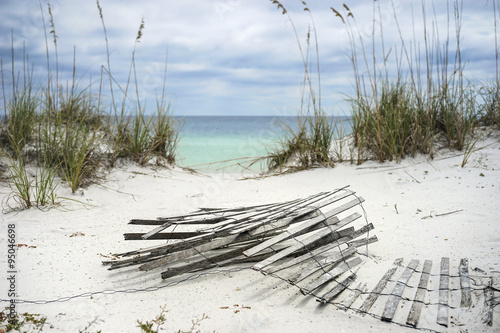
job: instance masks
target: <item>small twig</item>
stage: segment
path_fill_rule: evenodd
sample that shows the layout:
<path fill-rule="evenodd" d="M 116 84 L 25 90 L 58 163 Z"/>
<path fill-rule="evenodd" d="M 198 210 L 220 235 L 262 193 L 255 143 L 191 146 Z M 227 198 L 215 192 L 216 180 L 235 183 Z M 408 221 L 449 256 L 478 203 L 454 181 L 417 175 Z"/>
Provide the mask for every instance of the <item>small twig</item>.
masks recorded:
<path fill-rule="evenodd" d="M 404 172 L 414 180 L 418 183 L 420 183 L 420 181 L 419 181 L 414 177 L 411 175 L 405 170 Z"/>
<path fill-rule="evenodd" d="M 436 217 L 443 216 L 459 212 L 463 211 L 463 209 L 459 210 L 457 210 L 445 213 L 439 214 L 438 215 L 435 211 L 431 211 L 429 216 L 425 216 L 421 218 L 424 219 Z M 434 212 L 434 216 L 433 214 Z"/>

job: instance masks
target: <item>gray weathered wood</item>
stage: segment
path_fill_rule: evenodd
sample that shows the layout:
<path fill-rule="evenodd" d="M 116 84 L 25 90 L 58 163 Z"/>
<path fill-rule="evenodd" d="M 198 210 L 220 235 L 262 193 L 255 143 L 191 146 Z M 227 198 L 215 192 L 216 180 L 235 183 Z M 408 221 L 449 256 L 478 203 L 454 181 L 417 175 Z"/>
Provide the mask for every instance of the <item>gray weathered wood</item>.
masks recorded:
<path fill-rule="evenodd" d="M 223 247 L 223 246 L 231 244 L 235 240 L 237 236 L 235 235 L 213 240 L 207 243 L 191 248 L 185 250 L 172 253 L 163 257 L 152 262 L 141 265 L 139 269 L 144 271 L 148 271 L 164 265 L 202 253 L 211 250 Z"/>
<path fill-rule="evenodd" d="M 302 250 L 302 252 L 309 252 L 325 244 L 334 243 L 340 245 L 367 232 L 372 229 L 373 229 L 373 225 L 371 223 L 364 226 L 358 230 L 353 233 L 349 236 L 339 240 L 333 232 L 336 228 L 325 228 L 326 230 L 323 234 L 318 233 L 307 239 L 302 241 L 279 252 L 263 261 L 256 264 L 252 268 L 256 270 L 262 270 L 266 267 L 280 259 L 285 257 L 297 251 Z"/>
<path fill-rule="evenodd" d="M 414 259 L 410 261 L 410 262 L 400 277 L 386 303 L 381 319 L 384 321 L 392 321 L 393 318 L 400 300 L 401 300 L 403 292 L 410 278 L 415 271 L 418 265 L 419 261 Z"/>
<path fill-rule="evenodd" d="M 469 274 L 468 265 L 468 259 L 466 258 L 462 258 L 460 262 L 459 271 L 461 290 L 461 307 L 470 307 L 471 305 L 471 290 Z"/>
<path fill-rule="evenodd" d="M 488 285 L 484 290 L 485 298 L 485 311 L 486 311 L 484 319 L 484 323 L 485 323 L 489 326 L 493 326 L 493 312 L 494 306 L 493 301 L 494 297 L 493 284 L 493 278 L 490 278 Z"/>
<path fill-rule="evenodd" d="M 321 286 L 330 281 L 335 279 L 338 276 L 342 274 L 356 266 L 362 263 L 361 258 L 356 257 L 346 262 L 345 261 L 339 264 L 313 281 L 305 287 L 300 288 L 301 293 L 305 295 L 309 294 Z"/>
<path fill-rule="evenodd" d="M 340 305 L 344 307 L 344 311 L 346 311 L 351 307 L 354 302 L 359 296 L 366 288 L 366 283 L 362 285 L 362 283 L 359 283 L 357 287 L 351 291 L 351 293 L 342 301 Z"/>
<path fill-rule="evenodd" d="M 327 266 L 333 265 L 346 258 L 352 255 L 356 252 L 356 248 L 351 246 L 346 249 L 342 251 L 337 252 L 333 255 L 327 257 L 321 260 L 318 260 L 308 267 L 297 273 L 293 276 L 288 279 L 291 284 L 295 284 L 301 281 L 307 277 L 313 274 L 319 270 Z"/>
<path fill-rule="evenodd" d="M 377 235 L 376 237 L 375 235 L 368 238 L 366 238 L 350 241 L 346 243 L 350 246 L 352 246 L 357 248 L 359 247 L 371 244 L 372 243 L 377 242 L 378 240 Z"/>
<path fill-rule="evenodd" d="M 283 232 L 282 234 L 260 244 L 254 248 L 244 252 L 245 256 L 251 256 L 265 249 L 266 248 L 297 235 L 311 227 L 319 223 L 321 223 L 325 220 L 359 204 L 364 199 L 360 198 L 358 199 L 356 198 L 344 204 L 329 211 L 322 216 L 319 216 Z"/>
<path fill-rule="evenodd" d="M 415 297 L 408 315 L 406 323 L 411 326 L 416 327 L 418 323 L 420 316 L 426 292 L 432 266 L 432 260 L 425 260 L 421 276 L 419 281 L 418 288 L 416 292 Z"/>
<path fill-rule="evenodd" d="M 326 199 L 320 203 L 317 203 L 315 207 L 321 207 L 326 205 L 326 203 L 330 203 L 338 201 L 349 196 L 353 195 L 353 192 L 347 191 L 337 193 L 341 191 L 339 190 L 332 192 L 328 193 L 327 196 L 331 196 L 330 198 Z M 244 225 L 231 231 L 233 233 L 239 233 L 247 231 L 266 222 L 259 222 L 251 225 Z M 285 217 L 290 214 L 290 209 L 282 210 L 275 216 L 271 217 L 275 219 Z M 310 205 L 315 201 L 309 201 L 302 204 L 294 208 L 294 210 L 298 209 L 297 207 L 305 207 Z M 336 214 L 330 215 L 328 211 L 327 213 L 322 215 L 326 218 L 324 219 L 332 218 Z M 320 201 L 325 198 L 323 198 L 318 200 Z M 304 231 L 308 229 L 306 228 Z"/>
<path fill-rule="evenodd" d="M 280 259 L 288 255 L 297 251 L 304 253 L 313 253 L 315 249 L 325 244 L 331 248 L 342 245 L 355 238 L 373 229 L 373 225 L 370 223 L 357 230 L 349 236 L 339 239 L 335 238 L 335 234 L 332 233 L 338 225 L 328 230 L 329 232 L 324 237 L 307 244 L 305 241 L 297 242 L 297 244 L 279 252 L 263 261 L 258 263 L 251 268 L 258 270 L 266 274 L 267 272 L 262 270 L 266 267 Z M 290 260 L 279 268 L 281 269 L 293 265 L 299 262 L 296 258 Z M 310 244 L 314 244 L 308 248 L 305 246 Z M 299 255 L 301 253 L 295 253 Z M 304 258 L 301 255 L 300 258 Z"/>
<path fill-rule="evenodd" d="M 369 295 L 365 300 L 360 308 L 360 312 L 364 314 L 368 312 L 371 308 L 383 290 L 387 284 L 388 280 L 393 276 L 397 269 L 399 264 L 402 262 L 402 258 L 400 258 L 395 260 L 394 267 L 390 268 L 379 281 L 375 287 Z"/>
<path fill-rule="evenodd" d="M 257 270 L 261 270 L 265 267 L 295 252 L 308 247 L 326 237 L 329 239 L 325 242 L 330 242 L 335 240 L 339 238 L 338 234 L 335 234 L 335 230 L 339 228 L 338 225 L 333 227 L 325 227 L 318 231 L 313 231 L 311 235 L 304 239 L 305 240 L 298 241 L 293 245 L 289 246 L 272 256 L 264 260 L 253 266 L 253 269 Z M 247 253 L 244 254 L 247 255 Z"/>
<path fill-rule="evenodd" d="M 332 290 L 321 297 L 316 299 L 318 300 L 317 301 L 322 303 L 323 304 L 324 304 L 330 301 L 347 288 L 356 278 L 356 274 L 353 273 L 344 280 L 338 283 Z"/>
<path fill-rule="evenodd" d="M 168 240 L 183 239 L 196 236 L 201 234 L 198 232 L 167 232 L 163 233 L 158 233 L 147 238 L 150 240 L 156 240 L 163 239 Z M 124 240 L 143 240 L 142 235 L 143 237 L 144 233 L 124 233 Z"/>
<path fill-rule="evenodd" d="M 439 293 L 437 323 L 446 327 L 448 327 L 449 295 L 449 257 L 444 257 L 441 259 L 440 276 Z"/>
<path fill-rule="evenodd" d="M 255 245 L 254 244 L 250 244 L 244 247 L 239 247 L 223 253 L 208 257 L 204 256 L 198 261 L 185 264 L 175 267 L 168 268 L 167 270 L 162 272 L 161 275 L 162 279 L 164 279 L 175 276 L 180 275 L 184 273 L 196 271 L 196 270 L 210 268 L 216 266 L 218 262 L 223 261 L 230 259 L 239 257 L 243 251 Z"/>
<path fill-rule="evenodd" d="M 335 248 L 340 248 L 341 242 L 343 242 L 342 244 L 352 239 L 352 238 L 346 236 L 336 241 L 313 250 L 307 251 L 306 253 L 279 265 L 266 269 L 266 273 L 273 273 L 286 268 L 293 266 L 320 254 Z M 343 219 L 337 225 L 346 225 L 352 222 L 362 216 L 358 213 L 354 213 Z M 342 234 L 343 230 L 338 233 Z"/>

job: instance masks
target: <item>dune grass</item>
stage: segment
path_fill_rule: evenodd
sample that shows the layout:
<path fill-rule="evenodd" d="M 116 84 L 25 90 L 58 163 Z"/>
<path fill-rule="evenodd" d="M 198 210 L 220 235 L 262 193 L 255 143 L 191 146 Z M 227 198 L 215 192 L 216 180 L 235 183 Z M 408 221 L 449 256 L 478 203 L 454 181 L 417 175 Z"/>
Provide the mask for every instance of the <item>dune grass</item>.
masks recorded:
<path fill-rule="evenodd" d="M 135 51 L 145 25 L 144 19 L 140 23 L 131 60 L 128 80 L 123 87 L 118 84 L 112 74 L 107 34 L 102 7 L 96 2 L 102 23 L 107 51 L 107 65 L 103 67 L 97 89 L 94 82 L 82 87 L 77 71 L 77 56 L 74 52 L 71 78 L 62 82 L 63 73 L 58 58 L 58 38 L 50 4 L 48 4 L 49 30 L 44 23 L 46 54 L 46 81 L 40 87 L 40 79 L 33 76 L 35 64 L 31 66 L 28 55 L 23 53 L 22 70 L 18 70 L 19 64 L 15 64 L 15 51 L 12 45 L 11 77 L 9 84 L 5 85 L 3 58 L 0 64 L 2 75 L 2 89 L 5 112 L 0 130 L 0 142 L 2 146 L 2 156 L 11 162 L 7 167 L 12 199 L 23 209 L 55 202 L 55 190 L 59 185 L 56 179 L 60 177 L 73 192 L 97 181 L 104 169 L 115 166 L 118 160 L 131 160 L 143 165 L 154 160 L 156 165 L 175 164 L 177 146 L 182 125 L 172 114 L 172 107 L 167 99 L 164 84 L 162 94 L 158 99 L 156 111 L 150 114 L 145 111 L 145 103 L 139 99 L 139 88 L 135 64 Z M 31 165 L 38 170 L 34 180 L 27 167 Z M 104 91 L 104 82 L 109 80 L 108 91 Z M 128 89 L 135 85 L 135 96 Z M 104 103 L 107 96 L 112 100 L 110 104 Z M 40 7 L 42 18 L 47 13 Z"/>
<path fill-rule="evenodd" d="M 297 116 L 298 118 L 297 130 L 282 120 L 281 126 L 285 131 L 284 137 L 278 142 L 277 147 L 268 152 L 268 156 L 264 157 L 267 162 L 268 170 L 279 171 L 291 166 L 295 169 L 306 169 L 316 165 L 333 166 L 333 158 L 330 149 L 336 133 L 336 126 L 321 105 L 321 79 L 316 28 L 311 14 L 312 27 L 307 34 L 305 45 L 301 43 L 298 33 L 285 7 L 278 0 L 271 0 L 281 11 L 283 15 L 287 15 L 290 20 L 295 36 L 304 69 L 302 88 L 301 105 Z M 315 70 L 317 85 L 312 77 L 311 58 L 311 53 L 316 55 L 315 61 L 317 66 Z M 303 2 L 304 10 L 310 14 L 307 3 Z M 315 49 L 315 53 L 310 52 L 311 44 Z"/>
<path fill-rule="evenodd" d="M 420 153 L 433 157 L 436 149 L 445 147 L 469 153 L 477 141 L 474 131 L 475 125 L 500 126 L 500 100 L 498 74 L 498 47 L 496 48 L 497 72 L 496 84 L 487 82 L 479 87 L 468 83 L 464 74 L 465 62 L 462 58 L 461 45 L 462 14 L 460 4 L 457 0 L 448 14 L 447 27 L 454 26 L 455 31 L 446 31 L 446 38 L 441 40 L 437 28 L 437 18 L 433 17 L 429 23 L 423 1 L 421 11 L 425 23 L 424 31 L 413 31 L 413 37 L 423 33 L 423 57 L 417 50 L 418 40 L 406 41 L 403 37 L 397 15 L 393 14 L 400 41 L 398 45 L 386 46 L 382 26 L 376 27 L 376 22 L 383 22 L 379 3 L 373 0 L 373 24 L 371 37 L 365 39 L 354 14 L 347 5 L 337 9 L 330 7 L 335 18 L 347 32 L 350 48 L 348 55 L 353 71 L 355 94 L 347 97 L 351 108 L 352 141 L 348 147 L 351 161 L 360 164 L 367 160 L 388 161 L 399 161 L 407 156 L 413 156 Z M 339 151 L 331 153 L 331 141 L 344 132 L 339 124 L 328 123 L 327 118 L 321 107 L 319 56 L 316 60 L 318 83 L 317 92 L 313 89 L 310 76 L 309 48 L 310 30 L 307 35 L 306 57 L 292 20 L 289 16 L 304 64 L 304 86 L 309 93 L 307 106 L 312 106 L 313 112 L 307 112 L 303 117 L 304 95 L 299 115 L 299 127 L 295 132 L 289 126 L 277 149 L 267 155 L 269 170 L 282 170 L 285 166 L 307 168 L 317 164 L 332 165 L 335 160 L 342 161 L 344 156 Z M 271 0 L 285 16 L 289 14 L 283 4 L 276 0 Z M 305 11 L 310 17 L 315 37 L 314 21 L 306 2 L 302 1 Z M 493 3 L 494 11 L 496 37 L 496 9 Z M 449 50 L 449 45 L 455 45 L 455 50 Z M 316 55 L 319 46 L 315 40 Z M 469 159 L 464 156 L 464 164 Z"/>

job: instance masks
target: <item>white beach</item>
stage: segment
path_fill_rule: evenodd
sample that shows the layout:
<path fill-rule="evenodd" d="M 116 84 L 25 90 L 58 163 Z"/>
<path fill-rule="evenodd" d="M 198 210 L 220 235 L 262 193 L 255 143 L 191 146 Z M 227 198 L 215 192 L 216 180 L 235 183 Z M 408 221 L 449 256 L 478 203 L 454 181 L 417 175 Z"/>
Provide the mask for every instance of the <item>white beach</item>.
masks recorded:
<path fill-rule="evenodd" d="M 367 162 L 359 166 L 343 162 L 332 168 L 319 168 L 285 175 L 242 180 L 240 174 L 203 175 L 190 173 L 179 168 L 163 169 L 142 168 L 130 163 L 112 170 L 101 183 L 82 190 L 75 196 L 65 184 L 57 194 L 86 203 L 63 200 L 62 206 L 43 211 L 36 208 L 2 215 L 1 247 L 5 249 L 7 224 L 15 224 L 17 243 L 26 245 L 18 248 L 17 267 L 17 299 L 31 302 L 17 304 L 16 312 L 38 314 L 48 318 L 42 332 L 140 332 L 136 321 L 151 321 L 165 308 L 166 321 L 159 331 L 172 332 L 191 330 L 193 321 L 205 317 L 192 330 L 204 332 L 409 332 L 413 329 L 349 310 L 345 312 L 330 304 L 321 305 L 311 296 L 303 296 L 296 287 L 243 266 L 231 267 L 192 279 L 189 274 L 166 280 L 160 278 L 161 269 L 143 273 L 135 267 L 110 272 L 100 263 L 112 254 L 159 244 L 165 241 L 125 241 L 123 234 L 129 232 L 148 232 L 151 228 L 126 224 L 133 218 L 152 218 L 190 213 L 201 207 L 235 207 L 285 201 L 346 186 L 366 200 L 363 204 L 367 220 L 375 225 L 373 232 L 380 240 L 368 246 L 368 257 L 362 256 L 364 263 L 359 270 L 357 282 L 366 282 L 370 291 L 396 259 L 403 258 L 404 267 L 413 259 L 434 261 L 429 289 L 438 289 L 440 259 L 450 257 L 450 275 L 457 276 L 460 259 L 469 258 L 469 273 L 478 284 L 471 289 L 483 289 L 484 277 L 493 277 L 493 288 L 500 289 L 500 133 L 497 129 L 484 135 L 476 145 L 468 163 L 462 168 L 463 152 L 439 150 L 433 159 L 422 155 L 396 162 Z M 472 290 L 474 307 L 470 309 L 451 308 L 448 328 L 436 324 L 436 305 L 425 305 L 418 327 L 437 331 L 456 332 L 500 332 L 500 306 L 494 307 L 492 327 L 483 323 L 484 296 L 482 290 Z M 459 294 L 451 292 L 450 305 L 459 304 Z M 380 315 L 382 303 L 376 303 L 372 313 Z M 2 281 L 1 299 L 6 300 L 6 288 Z M 5 199 L 10 191 L 3 186 L 1 196 Z M 6 258 L 2 255 L 1 268 L 6 271 Z M 395 320 L 404 324 L 405 318 L 396 314 Z M 496 291 L 494 301 L 498 304 L 500 292 Z M 363 246 L 358 252 L 367 254 Z"/>

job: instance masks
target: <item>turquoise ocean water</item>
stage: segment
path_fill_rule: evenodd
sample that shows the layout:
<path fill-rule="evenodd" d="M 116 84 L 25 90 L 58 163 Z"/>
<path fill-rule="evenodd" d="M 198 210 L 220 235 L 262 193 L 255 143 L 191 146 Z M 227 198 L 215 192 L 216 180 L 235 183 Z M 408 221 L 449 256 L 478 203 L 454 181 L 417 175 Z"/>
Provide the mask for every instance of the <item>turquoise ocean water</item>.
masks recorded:
<path fill-rule="evenodd" d="M 244 161 L 239 160 L 222 164 L 217 162 L 242 158 L 263 156 L 275 146 L 280 137 L 283 137 L 284 131 L 280 123 L 283 122 L 295 129 L 297 128 L 297 117 L 247 116 L 188 116 L 180 118 L 184 125 L 180 135 L 181 139 L 178 146 L 177 159 L 178 164 L 185 167 L 192 167 L 201 171 L 216 171 L 222 167 Z M 232 167 L 225 170 L 236 171 L 239 167 Z M 344 127 L 348 122 L 343 118 Z M 253 169 L 258 171 L 258 164 Z"/>

